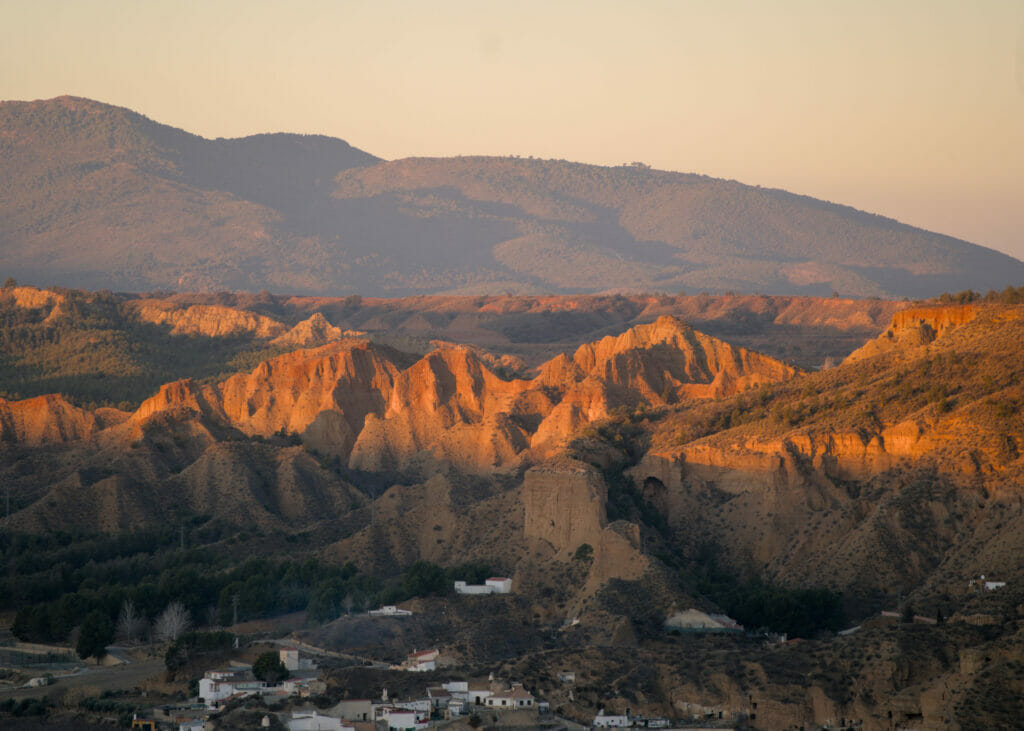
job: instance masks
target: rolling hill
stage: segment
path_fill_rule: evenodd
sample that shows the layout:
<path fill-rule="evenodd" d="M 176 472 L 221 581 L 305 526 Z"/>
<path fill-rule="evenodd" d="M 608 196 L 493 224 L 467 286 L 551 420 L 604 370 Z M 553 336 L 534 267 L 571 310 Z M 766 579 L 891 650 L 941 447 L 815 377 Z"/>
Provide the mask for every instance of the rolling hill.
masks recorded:
<path fill-rule="evenodd" d="M 652 170 L 640 165 L 609 168 L 552 160 L 470 157 L 384 161 L 334 138 L 269 133 L 235 140 L 209 140 L 154 122 L 132 111 L 84 99 L 63 97 L 45 101 L 0 103 L 0 266 L 10 276 L 38 283 L 113 290 L 258 291 L 374 295 L 717 290 L 789 294 L 926 297 L 950 290 L 999 288 L 1024 281 L 1024 263 L 985 248 L 814 198 L 697 175 Z"/>

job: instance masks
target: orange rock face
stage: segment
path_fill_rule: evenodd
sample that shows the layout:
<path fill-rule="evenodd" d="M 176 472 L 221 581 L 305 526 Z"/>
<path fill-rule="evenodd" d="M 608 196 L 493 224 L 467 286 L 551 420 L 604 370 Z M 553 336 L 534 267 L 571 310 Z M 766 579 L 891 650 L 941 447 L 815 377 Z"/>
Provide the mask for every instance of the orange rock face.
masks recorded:
<path fill-rule="evenodd" d="M 86 438 L 105 428 L 123 420 L 127 415 L 112 409 L 101 409 L 91 412 L 75 406 L 58 395 L 51 394 L 18 401 L 0 400 L 0 430 L 3 440 L 35 446 L 45 444 L 72 441 Z"/>
<path fill-rule="evenodd" d="M 161 325 L 170 325 L 172 335 L 202 335 L 211 337 L 228 335 L 249 334 L 261 338 L 272 338 L 282 335 L 287 329 L 284 324 L 270 318 L 234 308 L 216 305 L 193 305 L 186 308 L 171 307 L 162 302 L 142 301 L 135 306 L 136 316 L 143 322 Z"/>
<path fill-rule="evenodd" d="M 958 305 L 912 308 L 896 312 L 889 328 L 878 338 L 870 341 L 847 357 L 846 362 L 853 362 L 889 352 L 898 352 L 928 344 L 945 334 L 950 330 L 974 320 L 982 309 L 975 305 Z"/>
<path fill-rule="evenodd" d="M 733 394 L 749 386 L 790 378 L 796 371 L 783 363 L 704 335 L 669 316 L 578 349 L 571 358 L 562 354 L 545 365 L 534 380 L 505 380 L 496 375 L 472 347 L 441 347 L 409 366 L 407 357 L 389 348 L 350 338 L 284 355 L 260 364 L 252 373 L 235 375 L 218 384 L 202 386 L 187 379 L 165 385 L 133 414 L 130 421 L 137 427 L 154 418 L 198 418 L 264 437 L 281 432 L 298 434 L 309 447 L 347 459 L 352 467 L 371 470 L 447 464 L 471 473 L 516 468 L 525 461 L 537 462 L 559 450 L 581 427 L 608 416 L 611 409 Z M 51 416 L 38 416 L 38 426 L 25 426 L 27 417 L 9 418 L 14 439 L 79 439 L 102 428 L 97 416 L 68 407 L 49 432 L 43 425 Z M 23 405 L 18 414 L 32 410 Z"/>

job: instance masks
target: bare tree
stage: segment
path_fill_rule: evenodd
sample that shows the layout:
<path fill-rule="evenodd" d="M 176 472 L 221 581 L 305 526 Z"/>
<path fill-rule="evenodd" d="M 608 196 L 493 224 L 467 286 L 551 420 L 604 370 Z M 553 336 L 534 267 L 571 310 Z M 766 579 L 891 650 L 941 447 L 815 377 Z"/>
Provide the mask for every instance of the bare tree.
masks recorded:
<path fill-rule="evenodd" d="M 129 599 L 124 601 L 116 626 L 116 636 L 118 640 L 127 643 L 135 642 L 145 634 L 148 624 L 145 618 L 139 615 L 136 611 L 133 601 Z"/>
<path fill-rule="evenodd" d="M 174 641 L 192 625 L 189 611 L 179 602 L 171 602 L 157 618 L 155 622 L 155 633 L 158 641 Z"/>

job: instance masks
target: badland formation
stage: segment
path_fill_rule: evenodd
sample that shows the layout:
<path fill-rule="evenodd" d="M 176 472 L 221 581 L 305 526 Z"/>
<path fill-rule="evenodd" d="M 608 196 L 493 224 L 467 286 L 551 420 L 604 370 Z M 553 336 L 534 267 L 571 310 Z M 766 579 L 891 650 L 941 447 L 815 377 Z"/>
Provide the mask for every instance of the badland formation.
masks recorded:
<path fill-rule="evenodd" d="M 918 299 L 947 289 L 998 288 L 1024 281 L 1024 265 L 994 252 L 831 204 L 698 176 L 518 159 L 380 160 L 336 140 L 275 135 L 212 142 L 85 99 L 0 104 L 0 253 L 14 278 L 57 281 L 45 288 L 8 281 L 0 292 L 3 371 L 0 392 L 0 478 L 5 488 L 3 608 L 17 640 L 59 644 L 133 605 L 146 623 L 173 601 L 188 607 L 197 629 L 257 620 L 333 653 L 321 707 L 407 681 L 353 661 L 396 663 L 417 648 L 436 647 L 445 667 L 430 681 L 493 674 L 521 681 L 560 718 L 590 723 L 596 712 L 691 721 L 695 715 L 749 727 L 969 728 L 1011 726 L 1024 714 L 1024 457 L 1024 308 L 1019 290 Z M 169 698 L 232 654 L 194 638 L 139 688 Z M 492 574 L 512 579 L 512 594 L 455 596 L 452 580 L 481 581 Z M 745 631 L 700 632 L 686 618 L 729 614 Z M 51 719 L 94 713 L 98 700 L 43 707 Z M 414 613 L 406 619 L 371 619 L 362 611 L 393 602 Z M 213 719 L 224 727 L 245 723 L 241 701 Z M 693 287 L 758 294 L 666 294 Z"/>

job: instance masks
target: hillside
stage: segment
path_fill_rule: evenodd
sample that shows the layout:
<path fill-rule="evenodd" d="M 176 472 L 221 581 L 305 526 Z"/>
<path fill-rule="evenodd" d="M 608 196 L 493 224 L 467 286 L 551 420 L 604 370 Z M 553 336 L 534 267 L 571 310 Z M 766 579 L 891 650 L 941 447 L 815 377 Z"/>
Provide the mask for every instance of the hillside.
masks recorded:
<path fill-rule="evenodd" d="M 1024 582 L 1019 563 L 1022 463 L 1024 428 L 1018 412 L 1024 400 L 1024 372 L 1015 354 L 1024 340 L 1024 311 L 1018 306 L 968 305 L 918 308 L 897 313 L 890 328 L 838 366 L 773 389 L 770 395 L 727 400 L 699 420 L 685 412 L 660 422 L 652 436 L 652 447 L 631 474 L 675 526 L 690 525 L 694 513 L 704 515 L 691 540 L 718 546 L 723 561 L 742 571 L 754 570 L 781 582 L 802 585 L 812 580 L 862 596 L 891 595 L 895 586 L 932 604 L 952 603 L 973 575 L 987 574 Z"/>
<path fill-rule="evenodd" d="M 412 159 L 384 162 L 337 139 L 273 133 L 236 140 L 208 140 L 159 124 L 133 112 L 84 99 L 62 97 L 45 101 L 0 103 L 0 264 L 9 275 L 37 283 L 137 291 L 156 289 L 277 291 L 301 294 L 370 295 L 715 290 L 788 294 L 924 297 L 959 288 L 995 289 L 1024 280 L 1024 264 L 994 251 L 832 203 L 704 176 L 651 170 L 643 166 L 608 168 L 557 161 L 510 158 Z"/>
<path fill-rule="evenodd" d="M 137 406 L 87 408 L 54 394 L 0 402 L 0 477 L 12 500 L 0 546 L 12 569 L 1 579 L 0 608 L 15 612 L 18 637 L 60 642 L 93 609 L 113 615 L 129 597 L 150 617 L 172 600 L 224 624 L 237 594 L 244 620 L 306 609 L 313 641 L 390 662 L 414 647 L 433 644 L 468 673 L 504 672 L 524 679 L 578 720 L 602 707 L 684 718 L 695 708 L 757 714 L 764 729 L 854 718 L 863 726 L 1010 727 L 1024 682 L 1020 634 L 1024 589 L 1022 525 L 1024 362 L 1024 306 L 983 302 L 944 305 L 757 297 L 419 298 L 401 301 L 225 295 L 144 298 L 9 286 L 3 293 L 6 342 L 40 342 L 36 362 L 50 364 L 45 343 L 102 343 L 98 332 L 143 333 L 149 346 L 127 354 L 152 358 L 190 345 L 214 352 L 174 367 L 220 373 L 216 347 L 226 342 L 237 372 L 164 383 Z M 738 333 L 803 333 L 804 342 L 873 331 L 836 366 L 809 372 L 702 332 L 662 310 L 676 308 Z M 353 332 L 356 324 L 382 335 L 399 325 L 391 340 L 475 333 L 496 344 L 529 346 L 532 364 L 448 340 L 413 353 Z M 752 634 L 668 636 L 664 619 L 689 607 L 732 615 Z M 511 597 L 457 597 L 450 592 L 452 578 L 480 580 L 496 572 L 514 578 Z M 345 610 L 405 600 L 417 614 L 396 630 Z M 283 333 L 296 336 L 258 363 L 239 366 Z M 785 645 L 764 640 L 762 627 L 802 639 Z M 585 337 L 601 333 L 543 360 L 544 348 Z M 983 593 L 975 579 L 983 573 L 1008 585 Z M 571 667 L 579 680 L 567 687 L 552 678 Z M 920 618 L 901 625 L 880 609 Z M 523 341 L 534 324 L 541 342 Z"/>

